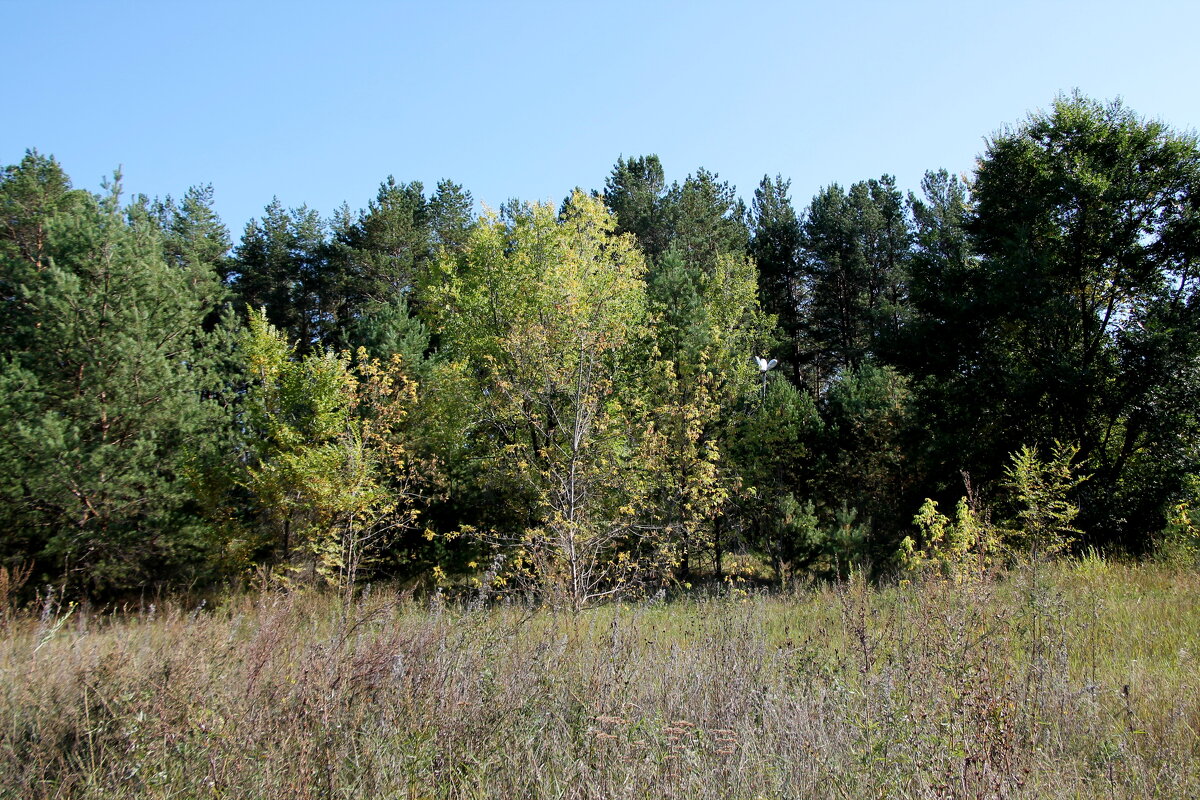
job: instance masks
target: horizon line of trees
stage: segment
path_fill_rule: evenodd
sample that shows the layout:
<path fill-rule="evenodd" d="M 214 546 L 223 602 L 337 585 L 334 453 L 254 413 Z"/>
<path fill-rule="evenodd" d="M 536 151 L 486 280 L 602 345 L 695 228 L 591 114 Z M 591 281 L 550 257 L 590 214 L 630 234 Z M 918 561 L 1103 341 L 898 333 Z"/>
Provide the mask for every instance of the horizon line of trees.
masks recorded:
<path fill-rule="evenodd" d="M 55 159 L 30 150 L 0 178 L 0 565 L 77 593 L 112 596 L 153 583 L 216 582 L 258 572 L 266 581 L 353 584 L 364 577 L 456 576 L 489 591 L 524 591 L 573 608 L 721 570 L 727 552 L 758 552 L 783 575 L 832 574 L 865 563 L 878 573 L 953 557 L 982 564 L 1003 542 L 1048 553 L 1073 545 L 1147 554 L 1167 529 L 1196 533 L 1191 507 L 1200 486 L 1200 150 L 1195 136 L 1075 94 L 991 137 L 970 179 L 934 170 L 907 196 L 889 175 L 825 188 L 797 210 L 784 177 L 763 177 L 748 207 L 717 174 L 701 169 L 670 185 L 656 155 L 618 159 L 602 190 L 574 190 L 558 208 L 512 201 L 480 217 L 460 184 L 385 181 L 364 210 L 342 206 L 330 217 L 272 202 L 235 243 L 212 207 L 212 187 L 190 188 L 181 200 L 121 199 L 119 177 L 100 194 L 75 189 Z M 778 369 L 761 372 L 754 357 L 778 359 Z"/>

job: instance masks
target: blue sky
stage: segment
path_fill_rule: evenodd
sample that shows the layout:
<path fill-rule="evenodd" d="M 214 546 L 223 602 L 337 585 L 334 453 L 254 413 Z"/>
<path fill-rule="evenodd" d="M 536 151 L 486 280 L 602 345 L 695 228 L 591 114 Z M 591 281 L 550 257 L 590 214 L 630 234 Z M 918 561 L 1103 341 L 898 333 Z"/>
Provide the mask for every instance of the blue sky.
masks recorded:
<path fill-rule="evenodd" d="M 735 184 L 747 201 L 764 173 L 788 177 L 799 208 L 822 186 L 892 173 L 904 189 L 916 189 L 925 169 L 970 170 L 988 135 L 1074 88 L 1104 101 L 1118 96 L 1139 113 L 1187 131 L 1200 128 L 1200 91 L 1195 38 L 1200 26 L 1200 2 L 970 2 L 554 2 L 73 2 L 0 0 L 7 66 L 0 163 L 15 163 L 30 146 L 58 157 L 78 187 L 92 188 L 121 164 L 128 192 L 179 196 L 191 184 L 213 183 L 217 208 L 234 235 L 276 195 L 288 207 L 305 203 L 327 215 L 343 201 L 363 208 L 386 175 L 427 184 L 451 177 L 493 208 L 511 197 L 558 202 L 574 185 L 599 189 L 617 157 L 659 153 L 672 180 L 703 166 Z"/>

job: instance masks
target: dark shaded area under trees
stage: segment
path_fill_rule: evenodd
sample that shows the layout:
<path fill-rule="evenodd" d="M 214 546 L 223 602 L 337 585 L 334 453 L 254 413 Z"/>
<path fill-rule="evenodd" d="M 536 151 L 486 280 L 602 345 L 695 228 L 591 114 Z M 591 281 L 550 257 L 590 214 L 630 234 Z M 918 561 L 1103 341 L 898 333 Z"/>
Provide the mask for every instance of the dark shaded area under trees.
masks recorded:
<path fill-rule="evenodd" d="M 573 607 L 721 573 L 728 552 L 757 552 L 783 575 L 835 574 L 859 564 L 889 575 L 919 546 L 928 562 L 942 530 L 955 531 L 964 552 L 985 539 L 1035 543 L 1042 528 L 1058 543 L 1146 554 L 1169 525 L 1189 527 L 1200 474 L 1200 149 L 1194 136 L 1075 94 L 991 137 L 972 177 L 928 172 L 918 194 L 904 195 L 890 176 L 822 189 L 797 210 L 786 178 L 765 176 L 747 207 L 730 185 L 703 168 L 670 185 L 656 155 L 618 159 L 601 192 L 575 192 L 559 209 L 515 203 L 477 218 L 470 192 L 447 180 L 433 190 L 388 178 L 362 212 L 342 206 L 329 218 L 272 201 L 235 244 L 212 208 L 212 187 L 190 189 L 181 200 L 122 199 L 119 178 L 100 195 L 76 189 L 54 159 L 32 151 L 0 176 L 0 562 L 39 584 L 109 598 L 147 587 L 246 579 L 350 585 L 366 577 L 470 581 L 483 592 L 526 592 Z M 925 500 L 950 508 L 963 496 L 966 510 L 952 523 Z M 761 374 L 753 357 L 778 358 L 779 368 Z"/>

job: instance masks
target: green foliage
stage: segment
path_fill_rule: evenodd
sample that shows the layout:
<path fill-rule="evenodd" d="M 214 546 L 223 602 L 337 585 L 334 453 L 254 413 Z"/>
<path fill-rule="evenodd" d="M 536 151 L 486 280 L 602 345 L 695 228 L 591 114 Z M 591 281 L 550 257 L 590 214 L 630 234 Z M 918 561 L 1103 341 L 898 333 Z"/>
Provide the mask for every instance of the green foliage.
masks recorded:
<path fill-rule="evenodd" d="M 6 168 L 0 192 L 7 215 L 0 253 L 4 287 L 0 301 L 0 523 L 5 529 L 4 559 L 17 563 L 34 560 L 39 580 L 63 581 L 72 591 L 119 592 L 156 580 L 203 572 L 210 545 L 209 533 L 191 506 L 184 473 L 190 454 L 204 450 L 222 429 L 214 407 L 201 396 L 212 384 L 202 324 L 219 294 L 219 284 L 203 263 L 168 262 L 160 229 L 140 205 L 121 210 L 118 182 L 106 198 L 72 190 L 55 162 L 30 153 L 20 166 Z"/>
<path fill-rule="evenodd" d="M 685 576 L 692 567 L 692 558 L 710 551 L 719 560 L 721 519 L 730 515 L 732 501 L 745 486 L 731 453 L 737 420 L 749 398 L 757 394 L 757 374 L 747 354 L 764 350 L 769 323 L 757 306 L 755 268 L 743 257 L 727 254 L 717 258 L 710 271 L 685 260 L 681 251 L 671 248 L 651 272 L 647 288 L 650 311 L 647 368 L 641 377 L 652 423 L 647 440 L 658 468 L 652 495 L 652 521 L 671 530 L 680 556 L 680 573 Z"/>
<path fill-rule="evenodd" d="M 644 262 L 631 237 L 615 235 L 615 222 L 598 200 L 576 192 L 559 218 L 549 206 L 512 207 L 504 220 L 489 216 L 476 225 L 460 258 L 442 257 L 431 305 L 439 309 L 442 341 L 454 358 L 464 358 L 475 378 L 481 434 L 489 437 L 488 457 L 494 460 L 495 475 L 531 501 L 525 527 L 516 531 L 479 532 L 508 552 L 512 577 L 527 578 L 544 598 L 578 608 L 619 593 L 644 577 L 643 566 L 661 556 L 652 536 L 637 535 L 635 527 L 647 466 L 637 458 L 639 406 L 627 390 L 632 384 L 631 346 L 645 317 Z"/>
<path fill-rule="evenodd" d="M 688 263 L 706 272 L 712 272 L 720 255 L 746 255 L 749 238 L 746 207 L 729 183 L 720 181 L 718 174 L 700 168 L 681 183 L 666 184 L 662 163 L 656 155 L 646 157 L 619 159 L 606 182 L 603 196 L 605 203 L 616 218 L 618 233 L 632 233 L 650 264 L 657 264 L 672 248 Z"/>
<path fill-rule="evenodd" d="M 869 356 L 889 353 L 909 313 L 907 289 L 910 234 L 901 195 L 890 175 L 853 184 L 847 192 L 834 183 L 820 192 L 810 204 L 803 222 L 803 270 L 809 304 L 804 336 L 809 359 L 816 374 L 818 387 L 841 370 L 858 369 Z"/>
<path fill-rule="evenodd" d="M 670 216 L 672 236 L 671 243 L 682 252 L 686 260 L 708 271 L 714 270 L 718 258 L 727 255 L 741 256 L 746 253 L 749 241 L 749 232 L 746 222 L 747 211 L 732 185 L 719 179 L 717 174 L 704 169 L 700 169 L 687 177 L 682 185 L 674 184 L 666 197 Z"/>
<path fill-rule="evenodd" d="M 428 203 L 428 217 L 432 242 L 436 247 L 440 247 L 449 252 L 460 251 L 465 245 L 475 218 L 473 198 L 470 192 L 463 189 L 461 185 L 448 180 L 440 180 L 436 192 Z"/>
<path fill-rule="evenodd" d="M 970 506 L 967 498 L 963 497 L 957 503 L 954 521 L 940 513 L 934 500 L 927 498 L 912 521 L 920 532 L 918 541 L 909 536 L 903 539 L 897 555 L 901 569 L 917 572 L 931 570 L 957 583 L 981 578 L 992 567 L 1001 547 L 1000 534 Z"/>
<path fill-rule="evenodd" d="M 1038 559 L 1059 555 L 1073 545 L 1080 532 L 1073 524 L 1080 511 L 1070 498 L 1090 476 L 1078 474 L 1078 446 L 1055 443 L 1048 459 L 1043 460 L 1036 449 L 1026 446 L 1013 453 L 1005 473 L 1005 487 L 1011 496 L 1012 517 L 1000 525 L 992 525 L 987 510 L 980 512 L 964 497 L 958 501 L 955 519 L 951 520 L 938 511 L 936 501 L 927 498 L 912 522 L 920 531 L 918 538 L 904 537 L 896 554 L 902 568 L 915 571 L 932 569 L 957 582 L 978 577 L 989 569 L 1003 552 Z"/>
<path fill-rule="evenodd" d="M 784 583 L 788 578 L 813 565 L 822 555 L 827 555 L 828 543 L 820 525 L 815 506 L 811 500 L 800 503 L 792 492 L 762 496 L 762 507 L 761 520 L 756 531 L 760 545 L 770 556 L 780 582 Z"/>
<path fill-rule="evenodd" d="M 151 209 L 162 231 L 165 256 L 168 262 L 187 275 L 192 284 L 207 284 L 228 276 L 230 266 L 228 260 L 231 244 L 228 231 L 213 208 L 214 195 L 212 185 L 190 188 L 176 205 L 169 196 L 165 201 L 154 203 Z M 214 286 L 206 291 L 217 292 Z"/>
<path fill-rule="evenodd" d="M 247 387 L 237 416 L 244 449 L 231 480 L 238 491 L 213 510 L 238 537 L 231 539 L 229 557 L 245 567 L 261 559 L 282 569 L 275 575 L 285 581 L 293 576 L 351 586 L 359 569 L 372 558 L 388 536 L 412 524 L 415 516 L 405 490 L 406 450 L 396 435 L 416 391 L 400 372 L 398 359 L 388 366 L 361 353 L 356 363 L 348 354 L 312 353 L 298 358 L 294 346 L 268 321 L 264 310 L 252 311 L 238 345 Z"/>
<path fill-rule="evenodd" d="M 1193 135 L 1175 133 L 1159 122 L 1142 120 L 1119 102 L 1106 105 L 1075 95 L 1059 98 L 1051 108 L 991 138 L 972 187 L 975 205 L 969 228 L 980 266 L 971 280 L 970 305 L 962 316 L 964 343 L 944 375 L 957 427 L 980 475 L 988 464 L 993 477 L 1004 456 L 1022 442 L 1075 441 L 1095 476 L 1080 493 L 1087 498 L 1081 524 L 1099 541 L 1118 541 L 1138 551 L 1163 524 L 1162 510 L 1181 492 L 1183 476 L 1195 472 L 1197 420 L 1194 410 L 1200 337 L 1196 311 L 1198 281 L 1195 197 L 1200 196 L 1200 149 Z"/>
<path fill-rule="evenodd" d="M 1200 143 L 1123 107 L 1072 95 L 992 136 L 973 177 L 933 170 L 906 202 L 891 177 L 824 188 L 798 216 L 782 175 L 759 183 L 749 213 L 732 186 L 704 168 L 670 184 L 656 155 L 618 160 L 601 193 L 574 192 L 558 210 L 508 201 L 500 214 L 475 220 L 471 195 L 447 180 L 428 198 L 421 183 L 387 179 L 361 212 L 344 203 L 331 218 L 272 202 L 232 251 L 208 186 L 188 190 L 180 200 L 121 202 L 74 189 L 56 161 L 31 151 L 0 175 L 0 523 L 5 526 L 1 565 L 98 594 L 254 567 L 350 585 L 360 564 L 399 579 L 438 569 L 437 579 L 513 580 L 546 599 L 574 607 L 716 568 L 727 555 L 769 559 L 779 577 L 903 563 L 958 579 L 985 569 L 1000 547 L 1041 556 L 1105 545 L 1191 560 L 1193 476 L 1200 474 L 1200 211 Z M 954 502 L 960 474 L 980 487 L 949 519 L 935 504 Z M 227 296 L 258 309 L 244 328 Z M 752 357 L 778 358 L 780 368 L 759 374 Z"/>
<path fill-rule="evenodd" d="M 1161 561 L 1187 569 L 1196 569 L 1200 566 L 1200 515 L 1185 501 L 1174 505 L 1168 518 L 1168 524 L 1161 534 L 1157 543 L 1157 556 Z"/>
<path fill-rule="evenodd" d="M 415 368 L 420 368 L 430 347 L 431 338 L 428 328 L 411 312 L 407 296 L 398 294 L 393 300 L 379 304 L 353 321 L 345 335 L 346 339 L 365 349 L 372 357 L 387 360 L 394 354 L 400 355 L 405 364 Z"/>
<path fill-rule="evenodd" d="M 773 180 L 765 176 L 755 191 L 751 207 L 751 236 L 749 253 L 758 269 L 760 304 L 765 312 L 776 317 L 782 342 L 777 351 L 782 363 L 781 368 L 794 377 L 798 377 L 803 351 L 801 340 L 806 289 L 801 267 L 802 228 L 789 196 L 790 182 L 777 175 Z"/>
<path fill-rule="evenodd" d="M 1005 473 L 1005 486 L 1012 494 L 1016 509 L 1014 527 L 1005 537 L 1007 546 L 1027 552 L 1035 557 L 1052 556 L 1060 553 L 1072 545 L 1080 532 L 1074 525 L 1080 509 L 1070 500 L 1070 495 L 1091 476 L 1078 474 L 1079 446 L 1055 442 L 1047 460 L 1043 460 L 1035 448 L 1026 445 L 1013 454 Z"/>
<path fill-rule="evenodd" d="M 833 524 L 827 534 L 821 548 L 821 553 L 825 556 L 824 573 L 844 578 L 870 564 L 871 556 L 871 545 L 870 538 L 872 531 L 870 520 L 859 522 L 859 511 L 843 502 L 833 513 Z"/>
<path fill-rule="evenodd" d="M 738 415 L 730 449 L 733 462 L 744 483 L 741 504 L 751 543 L 770 558 L 778 576 L 793 574 L 811 565 L 825 553 L 825 540 L 818 530 L 813 501 L 797 499 L 814 492 L 813 480 L 823 424 L 815 402 L 809 394 L 798 390 L 780 374 L 769 375 L 765 392 L 757 403 Z"/>
<path fill-rule="evenodd" d="M 342 231 L 343 243 L 352 248 L 350 271 L 346 278 L 348 284 L 343 290 L 349 305 L 358 308 L 371 301 L 382 302 L 410 291 L 416 282 L 416 273 L 428 258 L 430 249 L 429 208 L 420 182 L 398 184 L 390 175 L 379 189 L 376 197 L 355 223 Z"/>
<path fill-rule="evenodd" d="M 86 199 L 86 193 L 71 188 L 70 180 L 53 157 L 42 156 L 35 150 L 27 151 L 20 164 L 6 166 L 3 171 L 0 198 L 0 250 L 5 262 L 5 298 L 12 297 L 17 286 L 9 282 L 20 266 L 26 264 L 36 270 L 44 267 L 47 256 L 49 224 L 59 214 L 69 212 Z"/>
<path fill-rule="evenodd" d="M 895 363 L 920 377 L 932 374 L 942 375 L 981 344 L 971 338 L 975 332 L 970 301 L 980 266 L 967 230 L 973 205 L 968 184 L 944 170 L 926 172 L 921 184 L 923 198 L 910 194 L 908 199 L 913 221 L 913 249 L 910 262 L 909 290 L 913 313 L 902 338 L 905 344 L 891 355 Z"/>
<path fill-rule="evenodd" d="M 396 310 L 402 302 L 415 311 L 421 304 L 419 289 L 438 250 L 453 253 L 461 249 L 473 218 L 471 195 L 450 181 L 441 181 L 433 198 L 426 199 L 421 182 L 401 183 L 388 176 L 366 208 L 355 215 L 345 203 L 328 223 L 307 207 L 285 210 L 277 200 L 268 206 L 262 219 L 249 223 L 232 260 L 230 283 L 240 301 L 254 308 L 265 307 L 272 323 L 282 328 L 304 353 L 326 347 L 343 348 L 358 344 L 353 337 L 359 334 L 378 338 L 381 321 L 397 322 Z"/>
<path fill-rule="evenodd" d="M 819 483 L 825 507 L 836 508 L 839 503 L 847 503 L 864 515 L 863 525 L 871 529 L 868 545 L 869 555 L 881 565 L 893 553 L 912 507 L 909 503 L 910 488 L 917 478 L 910 469 L 907 458 L 914 425 L 910 381 L 892 368 L 868 363 L 857 370 L 846 373 L 833 383 L 823 401 L 821 411 L 825 426 L 821 444 L 822 468 Z"/>
<path fill-rule="evenodd" d="M 693 565 L 692 559 L 709 551 L 715 545 L 715 523 L 730 495 L 729 477 L 725 472 L 717 429 L 721 416 L 714 372 L 705 352 L 685 368 L 694 369 L 698 374 L 684 378 L 679 373 L 684 369 L 675 362 L 663 360 L 653 365 L 645 377 L 648 386 L 653 387 L 648 395 L 650 425 L 642 443 L 643 458 L 656 466 L 656 473 L 649 482 L 648 521 L 665 533 L 674 548 L 681 577 L 686 577 Z"/>
<path fill-rule="evenodd" d="M 266 208 L 262 220 L 252 220 L 247 226 L 235 254 L 230 280 L 235 296 L 242 306 L 265 309 L 272 324 L 278 327 L 305 352 L 320 349 L 329 333 L 328 324 L 335 309 L 336 295 L 329 291 L 329 282 L 335 277 L 326 267 L 326 225 L 315 211 L 304 206 L 288 211 L 275 199 Z"/>
<path fill-rule="evenodd" d="M 666 194 L 665 174 L 660 159 L 655 155 L 627 159 L 619 158 L 605 184 L 603 195 L 605 203 L 617 220 L 617 232 L 633 234 L 645 256 L 653 262 L 667 251 L 671 235 Z"/>

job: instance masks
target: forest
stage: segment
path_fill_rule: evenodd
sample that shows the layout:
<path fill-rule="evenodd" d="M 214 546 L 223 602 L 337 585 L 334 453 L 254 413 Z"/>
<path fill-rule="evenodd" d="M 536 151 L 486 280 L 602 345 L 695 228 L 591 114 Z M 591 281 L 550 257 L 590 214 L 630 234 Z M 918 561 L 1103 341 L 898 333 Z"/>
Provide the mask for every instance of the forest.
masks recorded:
<path fill-rule="evenodd" d="M 6 586 L 105 600 L 199 586 L 325 586 L 351 591 L 372 581 L 527 599 L 570 610 L 742 578 L 774 582 L 863 574 L 880 580 L 929 571 L 956 579 L 988 572 L 1018 557 L 1089 553 L 1196 558 L 1200 531 L 1200 147 L 1196 135 L 1074 93 L 989 136 L 971 176 L 932 170 L 907 194 L 889 175 L 823 188 L 803 206 L 783 176 L 764 176 L 748 204 L 717 173 L 701 168 L 671 182 L 657 155 L 619 157 L 602 188 L 571 190 L 558 207 L 513 201 L 479 214 L 470 191 L 448 179 L 429 189 L 387 177 L 363 210 L 288 208 L 273 200 L 236 240 L 213 209 L 213 186 L 189 188 L 180 198 L 124 197 L 118 175 L 98 193 L 76 188 L 55 158 L 31 149 L 0 176 L 0 557 Z"/>

